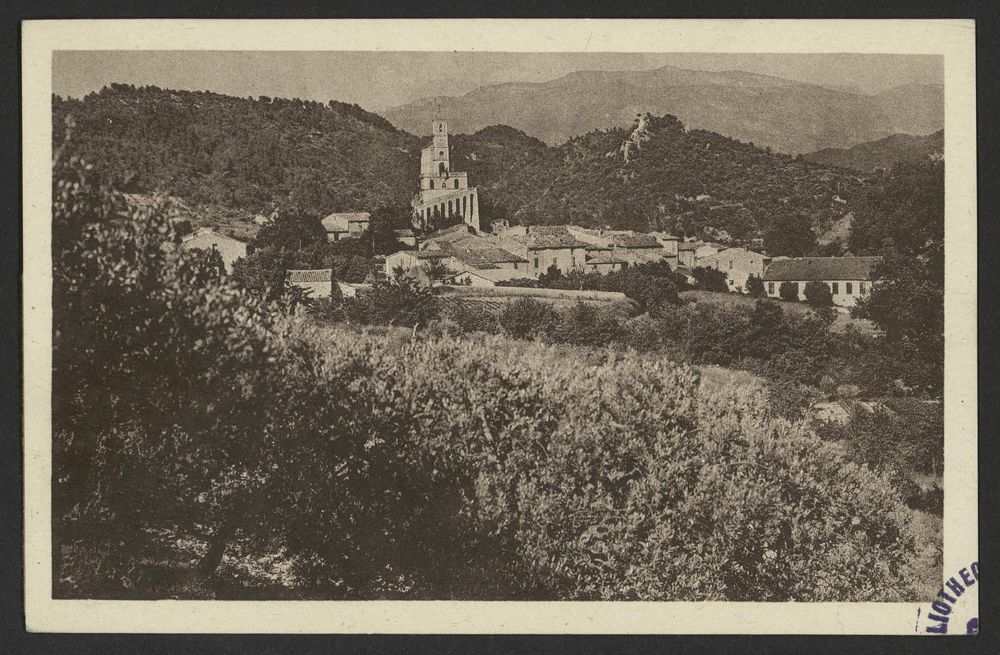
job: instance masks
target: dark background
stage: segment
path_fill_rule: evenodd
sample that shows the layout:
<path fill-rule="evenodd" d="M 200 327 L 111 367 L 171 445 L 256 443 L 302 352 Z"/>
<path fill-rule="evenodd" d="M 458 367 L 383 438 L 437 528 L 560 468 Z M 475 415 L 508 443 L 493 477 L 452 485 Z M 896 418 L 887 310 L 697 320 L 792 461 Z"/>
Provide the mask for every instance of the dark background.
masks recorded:
<path fill-rule="evenodd" d="M 550 2 L 485 2 L 481 0 L 405 2 L 345 2 L 258 0 L 253 3 L 232 1 L 160 0 L 154 4 L 123 0 L 92 1 L 12 0 L 0 6 L 0 43 L 5 55 L 0 61 L 0 118 L 7 129 L 0 131 L 0 177 L 4 182 L 0 205 L 7 227 L 0 241 L 0 299 L 6 319 L 0 335 L 0 361 L 5 374 L 0 389 L 0 489 L 2 493 L 0 551 L 3 575 L 0 586 L 0 652 L 17 653 L 325 653 L 334 652 L 389 653 L 672 652 L 907 653 L 998 652 L 997 609 L 990 554 L 997 551 L 997 439 L 1000 423 L 995 407 L 1000 352 L 994 346 L 1000 312 L 1000 263 L 995 245 L 1000 239 L 1000 165 L 997 121 L 1000 33 L 996 1 L 883 0 L 879 2 L 816 0 L 807 3 L 784 0 L 768 2 L 701 0 L 620 3 L 586 0 Z M 980 555 L 985 564 L 985 590 L 980 597 L 981 635 L 977 638 L 754 637 L 494 636 L 292 636 L 258 635 L 224 636 L 188 635 L 31 635 L 24 631 L 23 600 L 21 399 L 21 244 L 20 21 L 25 19 L 72 18 L 341 18 L 427 17 L 724 18 L 976 18 L 977 56 L 979 339 Z"/>

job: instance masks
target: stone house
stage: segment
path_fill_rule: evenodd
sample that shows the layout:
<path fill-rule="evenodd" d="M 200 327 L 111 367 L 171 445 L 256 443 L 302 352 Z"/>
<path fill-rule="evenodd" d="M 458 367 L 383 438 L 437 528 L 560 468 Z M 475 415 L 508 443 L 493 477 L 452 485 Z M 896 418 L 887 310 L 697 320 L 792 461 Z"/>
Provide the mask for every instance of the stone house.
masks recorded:
<path fill-rule="evenodd" d="M 320 221 L 327 233 L 327 240 L 331 242 L 339 241 L 345 238 L 357 237 L 369 227 L 370 221 L 370 212 L 350 212 L 346 213 L 331 213 Z"/>
<path fill-rule="evenodd" d="M 796 285 L 800 302 L 805 300 L 805 287 L 808 282 L 815 281 L 823 282 L 830 288 L 834 305 L 841 307 L 853 307 L 859 298 L 869 293 L 874 280 L 874 269 L 882 257 L 798 257 L 774 260 L 766 268 L 763 278 L 767 297 L 779 298 L 781 285 L 786 282 Z"/>
<path fill-rule="evenodd" d="M 291 269 L 287 271 L 289 283 L 309 292 L 311 298 L 326 298 L 330 296 L 331 286 L 331 269 Z M 337 282 L 343 297 L 354 297 L 359 289 L 365 288 L 369 285 L 340 282 Z"/>
<path fill-rule="evenodd" d="M 546 271 L 550 266 L 554 266 L 565 274 L 575 270 L 583 271 L 586 265 L 588 244 L 568 234 L 538 234 L 531 231 L 523 236 L 500 237 L 497 244 L 502 248 L 518 255 L 527 262 L 528 277 L 537 277 Z"/>
<path fill-rule="evenodd" d="M 246 256 L 247 245 L 243 242 L 219 233 L 209 228 L 200 228 L 182 238 L 181 247 L 185 249 L 191 249 L 214 250 L 220 253 L 227 273 L 232 271 L 233 263 L 238 259 Z"/>
<path fill-rule="evenodd" d="M 609 248 L 602 248 L 594 247 L 587 249 L 586 256 L 586 264 L 585 271 L 589 273 L 594 272 L 605 274 L 616 271 L 622 270 L 627 260 L 616 253 Z"/>
<path fill-rule="evenodd" d="M 692 242 L 683 242 L 678 245 L 678 265 L 690 268 L 698 266 L 698 260 L 718 252 L 725 248 L 719 244 L 697 241 Z"/>
<path fill-rule="evenodd" d="M 385 275 L 391 279 L 396 269 L 400 268 L 405 272 L 423 268 L 433 261 L 439 261 L 454 270 L 457 262 L 453 261 L 451 253 L 441 250 L 408 250 L 394 253 L 385 257 L 384 266 Z"/>
<path fill-rule="evenodd" d="M 764 272 L 771 260 L 762 254 L 739 247 L 725 249 L 697 260 L 696 265 L 700 267 L 708 267 L 725 273 L 730 291 L 743 293 L 747 292 L 747 282 L 752 275 L 763 280 Z"/>

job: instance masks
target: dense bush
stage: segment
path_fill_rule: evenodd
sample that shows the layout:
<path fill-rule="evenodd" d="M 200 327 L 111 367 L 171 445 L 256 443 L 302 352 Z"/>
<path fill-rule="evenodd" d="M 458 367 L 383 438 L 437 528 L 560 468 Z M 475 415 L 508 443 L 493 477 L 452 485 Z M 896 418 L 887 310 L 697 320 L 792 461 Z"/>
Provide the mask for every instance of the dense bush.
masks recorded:
<path fill-rule="evenodd" d="M 726 273 L 713 268 L 705 267 L 696 267 L 692 270 L 692 274 L 696 282 L 695 284 L 696 288 L 708 291 L 725 292 L 729 291 Z"/>
<path fill-rule="evenodd" d="M 559 323 L 559 315 L 551 304 L 528 298 L 514 300 L 502 309 L 498 317 L 498 322 L 502 332 L 516 339 L 529 339 L 540 338 L 551 334 Z"/>
<path fill-rule="evenodd" d="M 479 562 L 484 569 L 518 574 L 511 593 L 529 593 L 536 598 L 790 600 L 895 599 L 907 596 L 904 572 L 914 547 L 904 509 L 884 481 L 790 424 L 770 422 L 761 388 L 725 388 L 713 393 L 702 391 L 693 371 L 630 355 L 587 366 L 585 374 L 562 354 L 542 345 L 517 346 L 495 339 L 479 344 L 466 341 L 416 342 L 393 359 L 403 405 L 424 408 L 412 429 L 421 451 L 431 453 L 442 480 L 464 480 L 462 516 L 472 516 L 507 549 L 499 563 Z M 351 338 L 338 334 L 323 342 L 337 350 L 358 348 Z"/>
<path fill-rule="evenodd" d="M 873 407 L 856 404 L 852 406 L 849 419 L 845 425 L 826 426 L 825 436 L 830 439 L 842 440 L 850 444 L 850 451 L 855 458 L 871 465 L 904 473 L 915 471 L 926 474 L 939 475 L 943 472 L 943 406 L 940 402 L 906 398 L 893 398 Z"/>
<path fill-rule="evenodd" d="M 758 298 L 762 298 L 766 296 L 765 286 L 762 279 L 754 275 L 750 275 L 747 280 L 746 289 L 747 293 L 752 297 Z"/>
<path fill-rule="evenodd" d="M 779 288 L 779 296 L 782 300 L 789 301 L 799 301 L 799 292 L 798 283 L 786 281 L 787 282 L 781 282 Z"/>
<path fill-rule="evenodd" d="M 349 320 L 360 323 L 380 325 L 413 327 L 420 326 L 425 327 L 438 316 L 438 307 L 431 289 L 401 271 L 397 271 L 392 278 L 385 280 L 377 280 L 370 290 L 360 291 L 355 297 L 347 298 L 341 303 L 344 313 Z"/>
<path fill-rule="evenodd" d="M 814 280 L 807 283 L 804 289 L 804 294 L 806 302 L 815 307 L 827 307 L 832 306 L 833 302 L 832 292 L 826 283 Z"/>

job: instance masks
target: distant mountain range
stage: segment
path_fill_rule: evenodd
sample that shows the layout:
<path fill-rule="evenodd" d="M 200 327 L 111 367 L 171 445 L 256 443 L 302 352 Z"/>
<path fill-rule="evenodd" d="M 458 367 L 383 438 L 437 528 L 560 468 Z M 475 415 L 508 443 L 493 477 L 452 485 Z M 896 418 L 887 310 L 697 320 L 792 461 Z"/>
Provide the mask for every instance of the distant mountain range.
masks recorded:
<path fill-rule="evenodd" d="M 895 134 L 876 141 L 859 144 L 848 148 L 831 148 L 803 154 L 803 158 L 809 161 L 827 166 L 834 166 L 864 172 L 870 172 L 878 168 L 887 169 L 898 163 L 923 161 L 943 153 L 944 143 L 943 129 L 924 136 L 914 136 L 906 134 Z"/>
<path fill-rule="evenodd" d="M 706 129 L 785 153 L 796 154 L 828 148 L 844 148 L 897 133 L 926 134 L 943 128 L 943 87 L 939 85 L 905 85 L 872 96 L 740 71 L 707 72 L 667 66 L 649 71 L 578 71 L 544 83 L 508 83 L 480 87 L 463 95 L 430 97 L 382 112 L 396 126 L 415 134 L 427 134 L 431 119 L 437 114 L 448 118 L 453 131 L 470 133 L 497 123 L 512 126 L 553 146 L 592 130 L 628 126 L 638 113 L 672 114 L 690 128 Z"/>

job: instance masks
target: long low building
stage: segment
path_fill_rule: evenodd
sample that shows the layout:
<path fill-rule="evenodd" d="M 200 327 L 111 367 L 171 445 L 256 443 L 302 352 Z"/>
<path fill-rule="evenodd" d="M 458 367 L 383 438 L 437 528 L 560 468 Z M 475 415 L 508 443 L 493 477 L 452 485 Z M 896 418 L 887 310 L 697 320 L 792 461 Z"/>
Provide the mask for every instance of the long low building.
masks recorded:
<path fill-rule="evenodd" d="M 765 271 L 763 279 L 767 296 L 779 299 L 782 284 L 795 284 L 799 301 L 805 301 L 805 287 L 810 282 L 817 281 L 825 283 L 830 288 L 834 305 L 842 307 L 853 307 L 859 298 L 869 293 L 874 279 L 874 271 L 877 264 L 881 261 L 882 257 L 801 257 L 772 260 Z"/>

